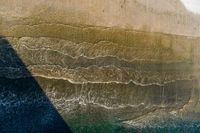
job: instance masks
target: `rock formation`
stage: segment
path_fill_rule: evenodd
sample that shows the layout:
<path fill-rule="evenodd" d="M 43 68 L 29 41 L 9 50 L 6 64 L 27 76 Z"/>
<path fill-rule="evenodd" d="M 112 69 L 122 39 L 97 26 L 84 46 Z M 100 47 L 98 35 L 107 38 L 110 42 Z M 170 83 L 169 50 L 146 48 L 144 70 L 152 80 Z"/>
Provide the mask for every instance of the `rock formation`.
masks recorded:
<path fill-rule="evenodd" d="M 199 26 L 200 22 L 199 15 L 193 14 L 187 10 L 179 0 L 88 0 L 62 0 L 58 1 L 52 0 L 32 0 L 31 2 L 26 0 L 1 0 L 0 5 L 0 34 L 6 37 L 19 56 L 58 111 L 74 132 L 80 133 L 87 132 L 129 132 L 129 130 L 140 130 L 144 128 L 158 125 L 167 119 L 181 119 L 197 120 L 200 111 L 199 104 L 200 89 L 199 88 L 199 54 L 198 54 L 200 38 Z M 0 75 L 9 79 L 16 79 L 27 78 L 31 75 L 23 73 L 23 69 L 16 67 L 11 68 L 5 67 L 1 67 Z"/>

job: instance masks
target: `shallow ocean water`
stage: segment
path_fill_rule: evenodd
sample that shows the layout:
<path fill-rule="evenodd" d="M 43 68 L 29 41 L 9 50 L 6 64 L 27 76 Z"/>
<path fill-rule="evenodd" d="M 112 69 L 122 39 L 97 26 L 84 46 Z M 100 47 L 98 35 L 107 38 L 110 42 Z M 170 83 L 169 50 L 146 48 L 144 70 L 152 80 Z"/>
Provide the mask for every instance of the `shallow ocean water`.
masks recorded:
<path fill-rule="evenodd" d="M 155 123 L 151 125 L 143 127 L 136 127 L 129 125 L 131 126 L 124 126 L 124 124 L 118 122 L 114 122 L 110 121 L 91 124 L 82 125 L 78 125 L 78 122 L 74 122 L 71 127 L 74 132 L 75 133 L 200 133 L 200 123 L 199 121 L 187 120 L 165 120 L 167 121 L 163 121 L 160 123 Z"/>

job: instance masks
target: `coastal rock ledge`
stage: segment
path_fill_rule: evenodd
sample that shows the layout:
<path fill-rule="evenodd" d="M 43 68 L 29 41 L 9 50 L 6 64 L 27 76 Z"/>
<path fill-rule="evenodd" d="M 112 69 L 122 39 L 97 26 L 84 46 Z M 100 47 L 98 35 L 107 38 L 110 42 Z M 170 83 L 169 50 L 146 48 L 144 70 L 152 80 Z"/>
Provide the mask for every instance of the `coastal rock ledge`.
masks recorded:
<path fill-rule="evenodd" d="M 178 0 L 87 0 L 61 0 L 57 1 L 53 0 L 32 0 L 31 2 L 26 0 L 0 0 L 0 34 L 16 52 L 18 57 L 22 61 L 24 65 L 6 65 L 0 65 L 0 78 L 5 79 L 10 81 L 15 80 L 20 81 L 23 79 L 34 78 L 42 89 L 45 94 L 74 133 L 112 133 L 145 132 L 146 128 L 154 130 L 157 128 L 166 130 L 170 128 L 172 131 L 176 129 L 176 124 L 181 125 L 180 122 L 200 122 L 200 87 L 199 82 L 200 74 L 199 55 L 200 45 L 200 32 L 199 28 L 200 20 L 200 15 L 194 14 L 186 9 L 182 2 Z M 11 54 L 7 54 L 5 59 L 10 58 L 9 62 L 15 64 L 16 60 Z M 1 57 L 7 52 L 0 49 L 1 64 L 5 61 Z"/>

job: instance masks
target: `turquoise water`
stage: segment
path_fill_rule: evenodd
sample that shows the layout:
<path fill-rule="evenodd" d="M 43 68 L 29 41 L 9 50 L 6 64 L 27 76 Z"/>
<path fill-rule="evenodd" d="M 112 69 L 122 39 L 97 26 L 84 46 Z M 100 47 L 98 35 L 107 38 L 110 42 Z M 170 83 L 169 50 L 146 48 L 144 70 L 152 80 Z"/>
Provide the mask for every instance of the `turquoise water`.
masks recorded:
<path fill-rule="evenodd" d="M 135 128 L 125 129 L 125 128 L 118 132 L 119 133 L 200 133 L 200 122 L 177 122 L 179 123 L 174 123 L 174 125 L 172 126 L 165 125 L 161 126 L 153 127 L 148 127 L 140 129 L 133 129 Z"/>
<path fill-rule="evenodd" d="M 200 121 L 178 121 L 174 120 L 176 121 L 165 121 L 160 123 L 156 123 L 151 126 L 148 126 L 144 128 L 128 127 L 124 127 L 122 123 L 117 123 L 105 122 L 93 124 L 89 124 L 80 126 L 73 126 L 72 128 L 74 132 L 75 133 L 200 133 Z"/>

